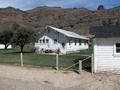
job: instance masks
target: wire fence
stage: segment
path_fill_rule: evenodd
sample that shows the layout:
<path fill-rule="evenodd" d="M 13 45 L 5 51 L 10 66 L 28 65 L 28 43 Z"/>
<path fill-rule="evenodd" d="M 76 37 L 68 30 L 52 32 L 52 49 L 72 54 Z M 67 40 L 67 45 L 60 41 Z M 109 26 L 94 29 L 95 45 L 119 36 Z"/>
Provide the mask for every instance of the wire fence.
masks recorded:
<path fill-rule="evenodd" d="M 63 69 L 72 70 L 78 70 L 79 68 L 79 60 L 84 60 L 87 56 L 88 58 L 88 55 L 76 53 L 74 53 L 63 55 L 59 55 L 58 58 L 58 64 L 57 66 L 56 63 L 56 55 L 43 54 L 39 54 L 31 52 L 26 52 L 24 53 L 23 54 L 23 65 L 25 66 L 29 65 L 32 66 L 41 67 L 45 67 L 56 68 L 56 66 L 60 67 L 59 68 L 59 70 L 65 70 Z M 21 63 L 21 54 L 18 52 L 11 50 L 0 50 L 0 63 L 3 64 L 11 64 L 20 65 Z M 83 65 L 83 67 L 85 63 L 86 65 L 85 65 L 86 67 L 88 63 L 89 64 L 91 63 L 90 60 L 87 60 L 87 62 L 84 62 Z M 66 68 L 71 67 L 68 69 Z"/>

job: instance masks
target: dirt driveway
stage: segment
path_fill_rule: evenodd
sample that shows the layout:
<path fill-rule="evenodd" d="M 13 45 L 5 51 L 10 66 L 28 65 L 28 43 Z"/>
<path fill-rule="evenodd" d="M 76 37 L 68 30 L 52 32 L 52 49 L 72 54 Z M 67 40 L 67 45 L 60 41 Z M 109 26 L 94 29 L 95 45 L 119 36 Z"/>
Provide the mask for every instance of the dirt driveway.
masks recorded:
<path fill-rule="evenodd" d="M 91 73 L 85 72 L 84 72 L 80 75 L 73 72 L 57 72 L 54 70 L 47 69 L 33 68 L 22 67 L 16 66 L 4 65 L 0 65 L 0 90 L 120 90 L 120 75 L 96 74 L 92 75 Z"/>

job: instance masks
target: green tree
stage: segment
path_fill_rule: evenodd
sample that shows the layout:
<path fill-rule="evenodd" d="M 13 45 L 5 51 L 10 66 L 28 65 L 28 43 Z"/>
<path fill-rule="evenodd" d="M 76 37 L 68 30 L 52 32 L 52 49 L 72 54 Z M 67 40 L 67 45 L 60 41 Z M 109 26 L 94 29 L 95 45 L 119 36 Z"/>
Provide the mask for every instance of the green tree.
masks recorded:
<path fill-rule="evenodd" d="M 113 24 L 112 20 L 111 20 L 109 17 L 107 21 L 103 20 L 102 23 L 103 26 L 112 26 Z"/>
<path fill-rule="evenodd" d="M 108 22 L 108 26 L 109 26 L 113 25 L 113 23 L 111 19 L 109 17 Z"/>
<path fill-rule="evenodd" d="M 97 9 L 98 11 L 101 10 L 105 10 L 104 5 L 99 5 Z"/>
<path fill-rule="evenodd" d="M 35 41 L 35 32 L 33 30 L 23 27 L 19 26 L 19 28 L 18 26 L 14 32 L 13 39 L 12 37 L 12 42 L 15 46 L 19 46 L 21 50 L 21 53 L 23 53 L 23 50 L 24 46 Z"/>
<path fill-rule="evenodd" d="M 20 25 L 16 23 L 15 23 L 10 27 L 14 30 L 15 30 L 20 27 Z"/>
<path fill-rule="evenodd" d="M 6 48 L 10 45 L 13 34 L 12 29 L 11 31 L 8 27 L 7 29 L 4 29 L 0 31 L 0 43 L 5 45 L 5 49 L 8 49 Z"/>
<path fill-rule="evenodd" d="M 107 26 L 108 25 L 106 21 L 104 20 L 103 19 L 102 24 L 103 26 Z"/>

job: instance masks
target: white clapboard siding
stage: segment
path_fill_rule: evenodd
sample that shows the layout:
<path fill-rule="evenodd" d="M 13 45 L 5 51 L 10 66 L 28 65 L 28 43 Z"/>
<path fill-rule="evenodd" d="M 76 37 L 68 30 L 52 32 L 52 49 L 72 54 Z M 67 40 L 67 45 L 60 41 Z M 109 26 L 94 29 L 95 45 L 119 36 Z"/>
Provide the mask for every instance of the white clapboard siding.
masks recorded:
<path fill-rule="evenodd" d="M 120 43 L 120 38 L 96 38 L 94 41 L 94 72 L 118 72 L 119 74 L 120 70 L 120 55 L 118 55 L 116 56 L 114 52 L 114 47 L 115 43 Z"/>

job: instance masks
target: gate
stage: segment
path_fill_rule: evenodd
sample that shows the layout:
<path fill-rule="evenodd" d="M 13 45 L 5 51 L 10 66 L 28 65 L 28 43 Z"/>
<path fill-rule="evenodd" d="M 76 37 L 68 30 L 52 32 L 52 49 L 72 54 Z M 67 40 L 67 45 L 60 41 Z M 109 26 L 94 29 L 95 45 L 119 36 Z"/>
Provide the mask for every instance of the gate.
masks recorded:
<path fill-rule="evenodd" d="M 88 63 L 85 62 L 88 60 L 90 60 L 88 61 L 91 62 L 92 56 L 93 55 L 87 56 L 89 55 L 81 55 L 86 57 L 82 59 L 77 58 L 79 59 L 75 60 L 77 61 L 73 63 L 75 64 L 72 64 L 66 67 L 62 67 L 62 69 L 60 65 L 60 60 L 57 59 L 59 59 L 58 56 L 57 54 L 56 59 L 56 67 L 57 71 L 60 70 L 60 71 L 64 71 L 73 70 L 79 73 L 81 73 L 83 69 L 89 67 L 89 65 L 90 65 L 90 68 L 92 64 L 90 63 L 89 63 L 89 64 L 88 66 Z M 92 71 L 92 68 L 89 70 Z"/>

